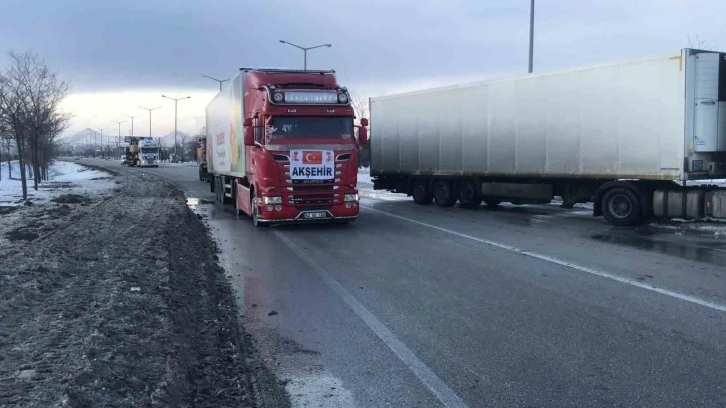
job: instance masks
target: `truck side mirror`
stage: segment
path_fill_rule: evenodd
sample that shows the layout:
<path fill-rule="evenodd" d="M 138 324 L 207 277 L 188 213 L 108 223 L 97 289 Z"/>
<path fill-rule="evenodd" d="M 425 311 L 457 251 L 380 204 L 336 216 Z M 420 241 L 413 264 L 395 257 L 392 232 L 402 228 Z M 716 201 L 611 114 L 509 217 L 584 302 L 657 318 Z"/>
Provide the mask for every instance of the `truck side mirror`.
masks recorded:
<path fill-rule="evenodd" d="M 244 129 L 243 133 L 244 143 L 245 146 L 255 146 L 254 133 L 253 122 L 251 118 L 245 118 L 243 121 L 243 125 Z"/>
<path fill-rule="evenodd" d="M 360 121 L 361 126 L 367 127 L 369 124 L 369 122 L 367 118 L 361 118 Z"/>
<path fill-rule="evenodd" d="M 365 126 L 360 126 L 358 131 L 358 135 L 359 143 L 362 146 L 367 144 L 368 140 L 368 130 Z"/>
<path fill-rule="evenodd" d="M 244 145 L 249 146 L 253 146 L 255 145 L 254 134 L 254 128 L 251 126 L 245 126 L 243 135 L 244 137 Z"/>

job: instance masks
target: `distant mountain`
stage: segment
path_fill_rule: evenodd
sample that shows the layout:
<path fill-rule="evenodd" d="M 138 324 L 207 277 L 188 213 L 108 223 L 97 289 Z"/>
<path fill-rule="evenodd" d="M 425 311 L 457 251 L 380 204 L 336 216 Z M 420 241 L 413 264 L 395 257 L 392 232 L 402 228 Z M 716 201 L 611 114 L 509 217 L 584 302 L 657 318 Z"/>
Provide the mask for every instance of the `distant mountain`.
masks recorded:
<path fill-rule="evenodd" d="M 160 142 L 162 146 L 169 147 L 174 146 L 174 131 L 172 131 L 166 135 L 162 137 Z M 177 143 L 181 145 L 182 143 L 182 136 L 186 137 L 186 141 L 188 142 L 192 140 L 192 136 L 187 133 L 181 131 L 177 131 Z"/>
<path fill-rule="evenodd" d="M 62 137 L 58 140 L 64 143 L 81 144 L 85 144 L 89 143 L 96 144 L 101 144 L 99 137 L 101 133 L 90 128 L 86 128 L 73 134 Z M 108 142 L 107 134 L 103 135 L 104 142 Z M 111 138 L 112 142 L 115 142 L 115 138 Z"/>

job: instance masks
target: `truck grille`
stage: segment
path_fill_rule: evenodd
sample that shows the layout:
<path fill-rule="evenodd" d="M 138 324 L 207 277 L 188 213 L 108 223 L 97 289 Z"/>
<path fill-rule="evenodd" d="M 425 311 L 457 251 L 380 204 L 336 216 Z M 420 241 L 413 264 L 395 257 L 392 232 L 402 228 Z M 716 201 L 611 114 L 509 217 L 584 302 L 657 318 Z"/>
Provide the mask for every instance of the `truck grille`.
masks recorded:
<path fill-rule="evenodd" d="M 335 196 L 332 194 L 309 194 L 311 195 L 296 196 L 289 198 L 289 202 L 297 206 L 301 205 L 305 206 L 310 205 L 333 204 L 335 201 Z"/>

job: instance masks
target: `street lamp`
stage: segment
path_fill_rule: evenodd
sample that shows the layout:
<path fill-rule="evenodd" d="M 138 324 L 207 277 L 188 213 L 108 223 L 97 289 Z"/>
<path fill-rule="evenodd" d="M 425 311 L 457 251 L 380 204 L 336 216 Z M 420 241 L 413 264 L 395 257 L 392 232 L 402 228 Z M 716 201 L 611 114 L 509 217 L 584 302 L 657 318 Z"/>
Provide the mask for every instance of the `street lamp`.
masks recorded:
<path fill-rule="evenodd" d="M 177 104 L 179 100 L 182 100 L 191 98 L 191 96 L 189 96 L 181 98 L 175 98 L 169 97 L 165 95 L 160 95 L 164 98 L 166 98 L 174 101 L 175 103 L 175 119 L 174 140 L 174 150 L 175 158 L 177 155 Z"/>
<path fill-rule="evenodd" d="M 221 92 L 222 88 L 222 83 L 230 80 L 228 79 L 226 79 L 222 80 L 205 75 L 203 75 L 201 76 L 218 82 L 219 82 L 219 89 Z"/>
<path fill-rule="evenodd" d="M 534 16 L 535 0 L 531 0 L 530 9 L 530 21 L 529 44 L 529 61 L 528 72 L 531 73 L 533 72 L 533 50 L 534 28 Z"/>
<path fill-rule="evenodd" d="M 123 114 L 122 115 L 130 118 L 131 120 L 131 135 L 129 136 L 133 137 L 134 135 L 134 118 L 142 116 L 140 115 L 136 115 L 134 116 Z"/>
<path fill-rule="evenodd" d="M 310 47 L 302 47 L 298 45 L 282 40 L 279 40 L 280 43 L 287 44 L 297 48 L 303 50 L 304 54 L 304 70 L 307 70 L 307 51 L 310 50 L 322 47 L 332 47 L 332 44 L 323 44 Z"/>
<path fill-rule="evenodd" d="M 162 107 L 148 108 L 141 106 L 139 106 L 139 108 L 144 109 L 149 111 L 149 137 L 152 137 L 151 117 L 151 114 L 153 110 L 159 109 Z"/>

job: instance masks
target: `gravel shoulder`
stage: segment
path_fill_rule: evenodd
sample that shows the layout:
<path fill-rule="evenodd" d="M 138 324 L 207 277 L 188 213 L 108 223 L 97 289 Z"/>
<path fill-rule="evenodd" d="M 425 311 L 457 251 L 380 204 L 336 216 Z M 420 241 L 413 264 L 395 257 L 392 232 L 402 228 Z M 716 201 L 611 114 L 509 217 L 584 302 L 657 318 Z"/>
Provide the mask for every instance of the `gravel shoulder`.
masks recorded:
<path fill-rule="evenodd" d="M 217 249 L 200 220 L 187 207 L 182 193 L 168 184 L 140 174 L 125 177 L 126 187 L 100 205 L 53 216 L 61 228 L 20 245 L 10 245 L 0 252 L 0 384 L 0 406 L 44 407 L 157 406 L 190 407 L 286 407 L 289 402 L 282 386 L 260 361 L 252 345 L 251 337 L 240 327 L 230 287 L 216 258 Z"/>

